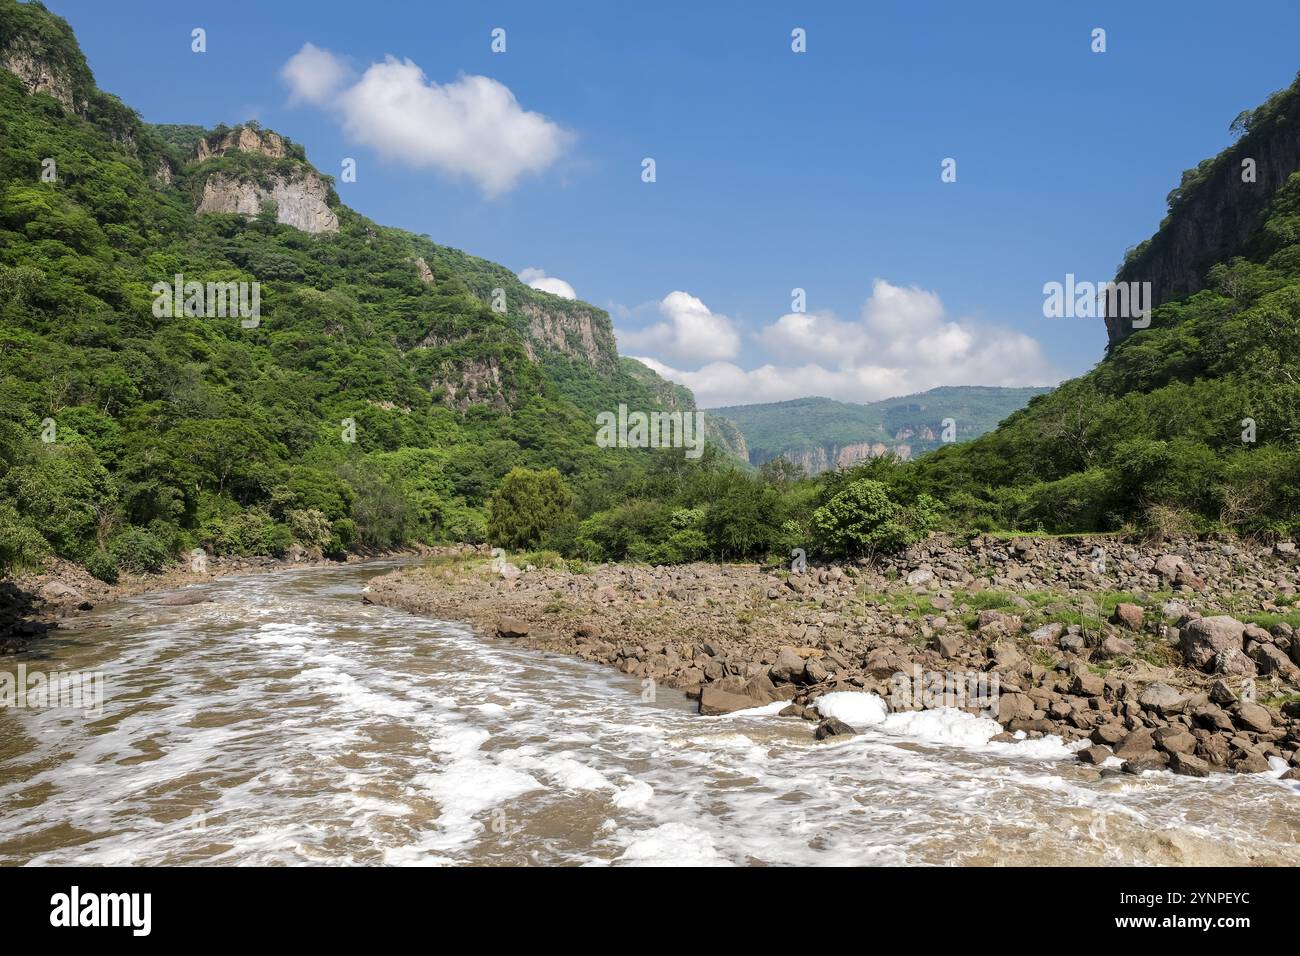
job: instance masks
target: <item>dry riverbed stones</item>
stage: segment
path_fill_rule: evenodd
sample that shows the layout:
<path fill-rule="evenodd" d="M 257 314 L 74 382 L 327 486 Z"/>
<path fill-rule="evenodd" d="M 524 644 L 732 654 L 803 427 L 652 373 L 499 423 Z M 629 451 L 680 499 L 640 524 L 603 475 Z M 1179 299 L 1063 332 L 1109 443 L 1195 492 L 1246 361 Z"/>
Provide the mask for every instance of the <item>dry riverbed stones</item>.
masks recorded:
<path fill-rule="evenodd" d="M 866 690 L 889 700 L 898 674 L 998 677 L 997 719 L 1011 735 L 1032 738 L 1052 733 L 1078 745 L 1078 760 L 1103 765 L 1113 756 L 1129 774 L 1160 768 L 1187 775 L 1265 771 L 1300 766 L 1300 642 L 1286 619 L 1297 594 L 1297 553 L 1190 540 L 1151 546 L 1104 540 L 982 537 L 962 544 L 936 538 L 887 559 L 816 568 L 798 574 L 759 565 L 599 566 L 576 573 L 566 568 L 526 568 L 506 577 L 495 571 L 485 552 L 469 547 L 446 553 L 432 568 L 403 570 L 373 579 L 369 599 L 420 613 L 465 620 L 524 646 L 574 654 L 637 678 L 640 693 L 657 686 L 677 687 L 698 700 L 700 714 L 721 715 L 786 700 L 782 714 L 815 721 L 818 740 L 853 732 L 846 724 L 819 716 L 812 705 L 823 693 Z M 1094 557 L 1100 546 L 1110 553 L 1103 570 Z"/>

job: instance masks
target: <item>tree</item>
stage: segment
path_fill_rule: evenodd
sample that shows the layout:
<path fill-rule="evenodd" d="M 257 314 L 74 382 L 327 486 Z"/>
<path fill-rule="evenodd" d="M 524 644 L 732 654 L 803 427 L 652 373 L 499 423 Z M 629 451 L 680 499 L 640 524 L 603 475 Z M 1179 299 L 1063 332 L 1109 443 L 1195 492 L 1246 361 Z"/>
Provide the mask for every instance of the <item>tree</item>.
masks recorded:
<path fill-rule="evenodd" d="M 845 556 L 868 555 L 899 550 L 923 538 L 936 523 L 940 506 L 936 500 L 925 494 L 918 495 L 911 505 L 903 505 L 893 499 L 885 485 L 869 479 L 860 479 L 850 484 L 812 514 L 812 528 L 817 545 L 826 552 Z"/>
<path fill-rule="evenodd" d="M 492 544 L 509 549 L 520 550 L 541 545 L 548 535 L 555 534 L 574 524 L 577 518 L 571 510 L 572 496 L 559 471 L 553 467 L 539 472 L 515 466 L 503 479 L 489 501 L 488 538 Z"/>

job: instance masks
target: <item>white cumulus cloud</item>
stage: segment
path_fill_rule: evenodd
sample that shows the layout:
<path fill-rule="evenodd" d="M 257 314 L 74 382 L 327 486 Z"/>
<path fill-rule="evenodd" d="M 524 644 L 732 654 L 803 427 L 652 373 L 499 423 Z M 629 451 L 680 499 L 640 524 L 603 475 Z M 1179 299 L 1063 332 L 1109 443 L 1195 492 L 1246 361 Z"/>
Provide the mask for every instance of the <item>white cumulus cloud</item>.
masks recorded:
<path fill-rule="evenodd" d="M 388 159 L 417 168 L 430 168 L 471 179 L 491 198 L 511 190 L 522 176 L 540 173 L 556 162 L 571 142 L 574 135 L 540 113 L 524 110 L 509 87 L 487 76 L 463 75 L 444 85 L 430 80 L 414 61 L 387 56 L 383 62 L 373 63 L 355 80 L 343 60 L 331 52 L 306 44 L 280 71 L 290 88 L 292 102 L 307 102 L 335 113 L 348 136 Z"/>
<path fill-rule="evenodd" d="M 689 363 L 710 361 L 734 357 L 739 352 L 740 336 L 727 316 L 713 312 L 698 298 L 682 291 L 673 291 L 657 305 L 662 320 L 639 330 L 619 330 L 618 337 L 620 348 L 652 350 L 662 356 Z"/>
<path fill-rule="evenodd" d="M 668 379 L 690 387 L 703 407 L 778 401 L 815 395 L 860 403 L 924 391 L 940 385 L 1020 386 L 1054 384 L 1062 377 L 1045 356 L 1037 340 L 1008 327 L 949 318 L 938 294 L 918 288 L 898 286 L 877 278 L 857 320 L 843 320 L 828 312 L 785 314 L 754 336 L 777 359 L 748 369 L 728 360 L 736 353 L 702 356 L 663 347 L 653 339 L 637 336 L 627 343 L 645 352 L 640 360 Z M 620 334 L 620 344 L 630 337 Z"/>
<path fill-rule="evenodd" d="M 533 267 L 527 267 L 516 276 L 519 280 L 532 288 L 568 299 L 577 299 L 576 293 L 571 284 L 557 277 L 547 276 L 544 270 Z"/>
<path fill-rule="evenodd" d="M 317 106 L 326 106 L 348 78 L 351 72 L 345 62 L 329 51 L 306 42 L 299 51 L 287 61 L 281 71 L 281 76 L 290 87 L 292 103 L 305 103 Z"/>

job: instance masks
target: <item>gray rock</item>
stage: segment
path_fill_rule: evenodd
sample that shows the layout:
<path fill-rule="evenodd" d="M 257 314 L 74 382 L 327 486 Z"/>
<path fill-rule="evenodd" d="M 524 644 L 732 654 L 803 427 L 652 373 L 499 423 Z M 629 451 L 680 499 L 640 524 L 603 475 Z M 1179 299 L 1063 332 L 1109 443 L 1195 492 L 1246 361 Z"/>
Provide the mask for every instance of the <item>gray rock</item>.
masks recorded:
<path fill-rule="evenodd" d="M 841 720 L 834 717 L 828 717 L 820 722 L 815 731 L 814 737 L 819 740 L 835 736 L 851 736 L 857 733 L 853 728 Z"/>
<path fill-rule="evenodd" d="M 1113 754 L 1109 747 L 1099 744 L 1095 744 L 1077 752 L 1077 759 L 1081 762 L 1096 765 L 1100 765 Z"/>
<path fill-rule="evenodd" d="M 504 617 L 498 620 L 496 627 L 497 636 L 505 638 L 518 638 L 527 636 L 531 627 L 525 622 L 515 617 Z"/>
<path fill-rule="evenodd" d="M 1175 774 L 1198 777 L 1208 777 L 1213 770 L 1210 764 L 1200 758 L 1190 754 L 1178 753 L 1171 753 L 1169 757 L 1169 767 Z"/>
<path fill-rule="evenodd" d="M 1259 733 L 1268 732 L 1272 727 L 1272 716 L 1266 708 L 1256 703 L 1248 702 L 1241 702 L 1236 709 L 1235 717 L 1238 724 L 1246 729 Z"/>
<path fill-rule="evenodd" d="M 1183 627 L 1180 634 L 1181 649 L 1189 666 L 1204 670 L 1208 670 L 1220 654 L 1241 653 L 1244 625 L 1234 618 L 1224 615 L 1193 620 Z"/>
<path fill-rule="evenodd" d="M 1139 694 L 1138 701 L 1143 708 L 1164 715 L 1180 713 L 1186 705 L 1186 698 L 1172 687 L 1162 682 L 1155 682 L 1146 686 Z"/>
<path fill-rule="evenodd" d="M 806 662 L 792 648 L 784 647 L 780 650 L 776 662 L 770 667 L 769 673 L 773 681 L 788 683 L 802 677 Z"/>
<path fill-rule="evenodd" d="M 1038 627 L 1028 635 L 1030 641 L 1036 644 L 1045 645 L 1054 645 L 1066 631 L 1064 625 L 1058 622 L 1052 622 Z"/>

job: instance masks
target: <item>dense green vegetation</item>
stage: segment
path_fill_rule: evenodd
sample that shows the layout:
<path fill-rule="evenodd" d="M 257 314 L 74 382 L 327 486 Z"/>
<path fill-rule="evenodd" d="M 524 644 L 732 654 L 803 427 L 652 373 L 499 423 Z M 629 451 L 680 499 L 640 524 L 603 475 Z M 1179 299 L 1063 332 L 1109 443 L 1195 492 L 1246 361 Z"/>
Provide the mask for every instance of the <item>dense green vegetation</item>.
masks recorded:
<path fill-rule="evenodd" d="M 525 315 L 496 313 L 470 290 L 474 283 L 505 287 L 515 304 L 542 300 L 506 270 L 399 230 L 383 228 L 339 205 L 339 234 L 312 236 L 274 222 L 274 216 L 194 215 L 195 183 L 215 170 L 270 176 L 305 162 L 292 143 L 288 160 L 232 153 L 195 165 L 185 160 L 198 135 L 193 127 L 151 128 L 128 111 L 106 118 L 92 107 L 99 96 L 67 26 L 33 4 L 2 0 L 0 18 L 11 42 L 29 43 L 71 74 L 90 106 L 76 114 L 46 94 L 28 94 L 19 78 L 0 69 L 0 566 L 29 565 L 51 553 L 82 561 L 108 579 L 120 569 L 151 570 L 195 546 L 217 553 L 284 553 L 297 544 L 329 554 L 415 541 L 484 540 L 487 498 L 511 467 L 552 468 L 579 484 L 627 465 L 633 453 L 597 449 L 586 409 L 620 399 L 652 406 L 654 392 L 611 357 L 608 370 L 549 356 L 537 365 L 527 355 Z M 188 281 L 260 281 L 262 322 L 244 329 L 236 318 L 154 315 L 152 286 L 180 274 Z M 494 375 L 491 394 L 465 408 L 448 401 L 447 388 L 484 368 Z M 415 257 L 431 265 L 434 282 L 420 281 Z M 55 181 L 42 180 L 45 158 L 55 159 Z M 175 176 L 169 184 L 158 173 L 165 161 Z M 576 307 L 546 296 L 550 309 Z"/>
<path fill-rule="evenodd" d="M 921 393 L 864 404 L 848 403 L 820 397 L 801 398 L 784 402 L 714 408 L 710 413 L 733 421 L 743 433 L 751 461 L 755 466 L 777 457 L 819 448 L 836 448 L 855 443 L 881 443 L 892 449 L 899 444 L 910 446 L 913 458 L 942 444 L 943 419 L 950 418 L 955 421 L 955 440 L 962 443 L 989 431 L 1032 398 L 1051 390 L 1047 388 L 1012 388 L 969 386 L 943 386 Z"/>
<path fill-rule="evenodd" d="M 188 126 L 150 127 L 95 86 L 67 26 L 37 5 L 0 0 L 0 44 L 25 43 L 70 77 L 76 92 L 73 110 L 0 69 L 0 570 L 32 565 L 53 554 L 79 561 L 100 578 L 161 569 L 195 546 L 214 554 L 286 554 L 298 549 L 335 557 L 413 542 L 481 541 L 591 560 L 765 559 L 801 548 L 813 555 L 851 556 L 900 547 L 936 528 L 1071 531 L 1140 528 L 1291 535 L 1300 525 L 1300 173 L 1272 197 L 1250 242 L 1209 272 L 1207 290 L 1155 309 L 1152 326 L 1125 339 L 1090 374 L 1031 400 L 995 431 L 904 464 L 885 457 L 811 478 L 778 457 L 753 472 L 711 445 L 698 461 L 677 452 L 597 448 L 593 413 L 618 407 L 689 409 L 693 398 L 617 352 L 605 313 L 524 287 L 506 268 L 368 220 L 329 197 L 341 223 L 337 234 L 310 235 L 277 223 L 273 207 L 254 217 L 194 214 L 197 185 L 215 170 L 256 179 L 311 174 L 300 146 L 283 159 L 232 153 L 196 164 L 187 158 L 204 131 Z M 154 314 L 152 287 L 179 274 L 192 282 L 260 282 L 262 322 L 247 328 L 235 317 Z M 1008 390 L 945 389 L 871 406 L 883 430 L 957 419 L 959 427 L 1003 414 Z M 840 403 L 810 400 L 825 418 L 799 408 L 810 439 L 842 424 Z M 560 349 L 545 325 L 559 318 L 582 326 L 594 349 Z M 504 315 L 487 306 L 494 289 L 505 289 L 512 306 Z M 760 408 L 750 442 L 767 442 Z M 1256 423 L 1257 442 L 1242 442 L 1245 418 Z M 1292 122 L 1272 107 L 1261 123 Z M 43 179 L 48 157 L 56 160 L 57 178 Z"/>

